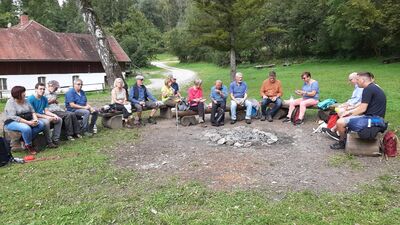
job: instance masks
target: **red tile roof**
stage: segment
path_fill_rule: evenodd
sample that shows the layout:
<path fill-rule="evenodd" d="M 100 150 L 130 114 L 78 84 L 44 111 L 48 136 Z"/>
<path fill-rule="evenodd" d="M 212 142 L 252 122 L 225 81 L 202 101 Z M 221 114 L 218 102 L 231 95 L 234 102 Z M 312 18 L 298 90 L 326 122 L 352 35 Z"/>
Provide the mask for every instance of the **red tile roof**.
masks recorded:
<path fill-rule="evenodd" d="M 95 47 L 95 39 L 89 34 L 61 33 L 55 32 L 32 20 L 28 21 L 30 22 L 19 24 L 9 28 L 0 29 L 0 61 L 80 61 L 99 62 L 100 60 Z M 127 55 L 117 42 L 114 37 L 107 37 L 113 52 L 118 62 L 129 62 L 131 61 Z"/>

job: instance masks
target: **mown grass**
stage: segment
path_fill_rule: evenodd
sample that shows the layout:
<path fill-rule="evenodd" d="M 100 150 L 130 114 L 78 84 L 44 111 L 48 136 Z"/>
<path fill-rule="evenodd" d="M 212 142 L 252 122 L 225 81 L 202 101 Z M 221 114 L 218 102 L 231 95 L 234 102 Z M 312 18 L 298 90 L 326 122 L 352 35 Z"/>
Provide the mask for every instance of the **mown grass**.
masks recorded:
<path fill-rule="evenodd" d="M 50 150 L 40 153 L 39 157 L 49 157 L 49 160 L 9 166 L 0 169 L 1 184 L 0 201 L 0 219 L 3 224 L 156 224 L 329 224 L 396 224 L 400 218 L 400 177 L 396 174 L 383 176 L 374 186 L 366 186 L 361 193 L 336 194 L 304 192 L 274 193 L 267 190 L 249 191 L 210 191 L 202 185 L 194 182 L 182 184 L 176 180 L 170 180 L 167 184 L 139 177 L 135 172 L 115 168 L 108 154 L 122 142 L 127 149 L 138 137 L 137 130 L 114 130 L 100 129 L 99 134 L 92 138 L 88 138 L 74 142 L 64 143 L 58 150 Z M 278 201 L 275 195 L 280 195 Z M 16 155 L 23 156 L 22 152 Z"/>
<path fill-rule="evenodd" d="M 46 151 L 39 154 L 38 158 L 49 158 L 47 160 L 0 168 L 1 189 L 0 194 L 0 220 L 2 224 L 179 224 L 398 224 L 400 217 L 400 176 L 396 173 L 381 176 L 373 185 L 367 185 L 359 193 L 314 193 L 310 191 L 277 193 L 264 189 L 257 190 L 213 191 L 196 182 L 183 183 L 173 179 L 166 183 L 149 179 L 139 175 L 134 171 L 119 169 L 115 166 L 110 153 L 120 145 L 127 149 L 138 140 L 139 132 L 135 130 L 110 130 L 100 127 L 96 136 L 71 142 L 64 142 L 59 149 Z M 329 97 L 328 93 L 335 93 L 337 100 L 344 100 L 351 93 L 351 87 L 345 86 L 337 91 L 335 83 L 344 85 L 348 71 L 338 71 L 338 77 L 329 79 L 311 69 L 313 75 L 321 82 L 323 98 Z M 189 68 L 199 72 L 207 90 L 215 79 L 223 79 L 227 84 L 229 80 L 228 69 L 216 67 L 209 64 L 180 64 L 179 67 Z M 276 68 L 279 78 L 283 81 L 285 90 L 290 90 L 301 85 L 299 77 L 300 72 L 311 67 L 295 65 L 290 68 Z M 389 72 L 370 70 L 376 73 L 378 83 L 385 88 L 387 94 L 398 98 L 398 93 L 390 93 L 398 83 L 393 74 L 398 74 L 399 65 L 389 65 Z M 251 88 L 259 86 L 267 71 L 240 67 L 250 87 L 250 95 L 258 98 L 257 91 Z M 109 98 L 109 93 L 91 93 L 89 98 L 105 100 Z M 353 161 L 349 159 L 335 159 L 331 161 L 341 166 Z M 327 74 L 333 74 L 335 62 L 328 62 L 326 68 Z M 395 112 L 388 110 L 388 115 L 395 117 Z M 315 71 L 319 68 L 316 63 L 310 63 L 315 67 Z M 290 92 L 286 91 L 285 97 L 290 96 Z M 332 85 L 324 84 L 329 80 Z M 16 153 L 18 157 L 25 153 Z M 362 62 L 367 67 L 369 63 Z M 354 65 L 362 66 L 354 62 Z"/>
<path fill-rule="evenodd" d="M 237 70 L 244 74 L 244 79 L 247 83 L 249 87 L 249 98 L 260 99 L 259 89 L 263 80 L 267 77 L 270 70 L 276 71 L 277 77 L 282 83 L 284 91 L 284 99 L 289 99 L 291 96 L 296 97 L 294 90 L 301 89 L 302 83 L 300 76 L 302 72 L 307 71 L 311 72 L 313 78 L 319 82 L 321 99 L 333 98 L 340 102 L 344 102 L 351 96 L 353 87 L 347 83 L 349 73 L 356 71 L 368 71 L 373 73 L 376 78 L 376 83 L 380 85 L 384 90 L 387 97 L 387 111 L 385 119 L 390 122 L 390 127 L 394 129 L 400 127 L 400 123 L 398 110 L 400 107 L 400 63 L 388 64 L 382 64 L 380 60 L 376 59 L 370 59 L 366 60 L 353 60 L 349 61 L 343 60 L 330 60 L 307 62 L 300 64 L 294 64 L 288 67 L 278 65 L 274 68 L 270 69 L 256 69 L 251 65 L 240 65 Z M 224 68 L 208 63 L 192 63 L 188 64 L 176 63 L 172 63 L 171 65 L 196 71 L 204 82 L 204 92 L 209 95 L 210 88 L 217 79 L 222 80 L 229 87 L 230 81 L 229 67 Z"/>

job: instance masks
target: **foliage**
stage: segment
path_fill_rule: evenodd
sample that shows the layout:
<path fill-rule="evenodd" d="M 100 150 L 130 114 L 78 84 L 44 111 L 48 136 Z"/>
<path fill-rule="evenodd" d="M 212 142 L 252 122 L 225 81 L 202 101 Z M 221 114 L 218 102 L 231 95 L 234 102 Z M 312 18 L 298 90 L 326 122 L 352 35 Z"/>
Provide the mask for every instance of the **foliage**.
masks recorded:
<path fill-rule="evenodd" d="M 147 20 L 141 12 L 132 7 L 129 12 L 126 20 L 122 23 L 119 22 L 115 23 L 111 29 L 111 33 L 113 33 L 119 42 L 122 47 L 127 53 L 135 65 L 141 67 L 146 66 L 148 63 L 155 55 L 158 51 L 160 45 L 161 39 L 161 35 L 154 25 Z"/>

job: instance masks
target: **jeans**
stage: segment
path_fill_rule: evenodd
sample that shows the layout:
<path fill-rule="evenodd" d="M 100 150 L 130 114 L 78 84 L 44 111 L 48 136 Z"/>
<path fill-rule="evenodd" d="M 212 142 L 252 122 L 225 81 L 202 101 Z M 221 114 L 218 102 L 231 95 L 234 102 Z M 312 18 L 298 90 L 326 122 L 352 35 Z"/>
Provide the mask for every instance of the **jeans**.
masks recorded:
<path fill-rule="evenodd" d="M 226 102 L 224 101 L 217 101 L 217 103 L 212 102 L 211 115 L 211 119 L 210 117 L 211 123 L 215 123 L 216 122 L 215 119 L 216 113 L 218 108 L 220 108 L 224 110 L 225 113 L 226 107 Z M 224 121 L 225 117 L 225 115 L 223 115 L 221 121 L 222 119 L 222 123 Z"/>
<path fill-rule="evenodd" d="M 67 136 L 71 136 L 82 133 L 79 131 L 81 130 L 79 121 L 78 120 L 75 113 L 74 112 L 64 111 L 56 111 L 52 113 L 56 114 L 58 116 L 63 119 L 64 125 L 66 132 Z"/>
<path fill-rule="evenodd" d="M 271 117 L 274 117 L 277 112 L 281 107 L 282 103 L 282 101 L 278 96 L 275 101 L 273 101 L 269 98 L 265 99 L 262 100 L 261 111 L 262 109 L 262 115 L 264 116 L 271 115 Z M 267 106 L 271 103 L 274 103 L 274 107 L 272 109 L 266 110 Z"/>
<path fill-rule="evenodd" d="M 24 140 L 26 146 L 27 145 L 32 145 L 32 141 L 36 136 L 39 133 L 44 130 L 45 125 L 44 125 L 43 121 L 38 120 L 38 125 L 34 127 L 30 127 L 29 125 L 20 122 L 14 121 L 6 125 L 5 126 L 6 129 L 10 131 L 16 131 L 21 132 L 23 140 Z"/>
<path fill-rule="evenodd" d="M 51 123 L 48 119 L 42 118 L 38 118 L 40 119 L 38 120 L 43 122 L 45 126 L 44 133 L 48 144 L 52 143 L 53 142 L 58 142 L 60 137 L 62 125 L 62 118 L 61 120 L 57 120 L 54 124 L 54 122 L 51 122 L 55 125 L 53 125 L 53 129 L 52 136 L 51 135 Z"/>
<path fill-rule="evenodd" d="M 252 103 L 250 101 L 246 100 L 245 100 L 244 105 L 246 108 L 246 115 L 245 119 L 251 119 L 252 107 Z M 231 103 L 231 120 L 236 120 L 236 116 L 237 104 L 236 102 L 232 100 Z M 243 99 L 239 98 L 235 98 L 239 101 L 240 101 Z"/>
<path fill-rule="evenodd" d="M 118 111 L 122 111 L 123 115 L 124 120 L 125 119 L 129 118 L 130 114 L 131 115 L 125 107 L 125 106 L 121 104 L 115 103 L 114 106 L 115 104 L 115 109 Z"/>
<path fill-rule="evenodd" d="M 98 115 L 98 111 L 94 111 L 92 114 L 89 110 L 85 109 L 78 109 L 73 112 L 78 116 L 80 116 L 83 118 L 82 121 L 82 127 L 81 131 L 84 132 L 88 132 L 93 133 L 93 130 L 94 126 L 96 123 Z M 91 120 L 89 125 L 89 118 L 91 114 Z"/>

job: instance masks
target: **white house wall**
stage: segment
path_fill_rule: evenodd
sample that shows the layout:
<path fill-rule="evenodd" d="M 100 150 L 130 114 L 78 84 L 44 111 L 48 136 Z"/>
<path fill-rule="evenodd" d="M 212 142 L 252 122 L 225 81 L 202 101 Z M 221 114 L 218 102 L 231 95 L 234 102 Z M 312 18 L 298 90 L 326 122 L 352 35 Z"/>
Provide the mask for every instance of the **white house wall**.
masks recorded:
<path fill-rule="evenodd" d="M 62 93 L 65 93 L 72 85 L 73 80 L 72 79 L 73 76 L 78 76 L 83 82 L 83 90 L 87 91 L 102 90 L 104 85 L 104 81 L 105 73 L 75 73 L 71 74 L 47 74 L 39 75 L 41 74 L 27 75 L 1 75 L 0 78 L 7 78 L 7 91 L 3 91 L 2 96 L 4 98 L 10 97 L 10 90 L 15 86 L 24 86 L 27 90 L 26 92 L 27 96 L 34 93 L 34 87 L 38 81 L 38 77 L 46 77 L 46 82 L 53 80 L 57 80 L 60 84 Z"/>

